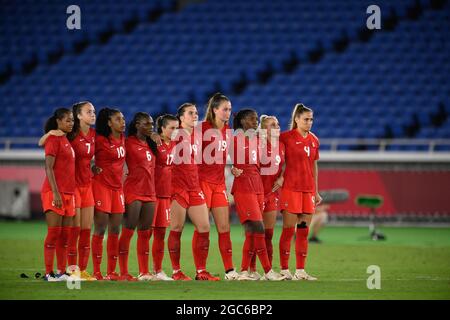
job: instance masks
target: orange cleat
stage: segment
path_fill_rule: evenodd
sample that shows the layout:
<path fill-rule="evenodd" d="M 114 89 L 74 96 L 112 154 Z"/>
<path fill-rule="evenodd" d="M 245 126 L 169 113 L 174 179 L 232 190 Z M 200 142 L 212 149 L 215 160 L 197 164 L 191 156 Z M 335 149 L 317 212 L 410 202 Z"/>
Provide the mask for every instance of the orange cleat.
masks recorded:
<path fill-rule="evenodd" d="M 134 277 L 131 275 L 127 273 L 128 274 L 125 274 L 121 275 L 118 279 L 118 281 L 128 281 L 133 282 L 138 281 L 136 277 Z"/>
<path fill-rule="evenodd" d="M 195 279 L 195 280 L 212 281 L 220 281 L 220 278 L 212 275 L 208 272 L 205 270 L 204 270 L 200 272 L 197 272 Z"/>
<path fill-rule="evenodd" d="M 188 281 L 192 280 L 191 278 L 187 276 L 180 270 L 178 271 L 172 275 L 172 279 L 178 281 Z"/>

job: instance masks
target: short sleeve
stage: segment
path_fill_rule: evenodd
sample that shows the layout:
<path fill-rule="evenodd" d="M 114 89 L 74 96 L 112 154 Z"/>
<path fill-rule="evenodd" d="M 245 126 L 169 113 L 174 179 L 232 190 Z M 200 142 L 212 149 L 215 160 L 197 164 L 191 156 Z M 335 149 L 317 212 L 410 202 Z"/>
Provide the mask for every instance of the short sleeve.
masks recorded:
<path fill-rule="evenodd" d="M 57 139 L 57 137 L 50 135 L 45 144 L 45 155 L 47 156 L 51 156 L 56 157 L 57 153 L 58 155 L 59 147 L 59 139 Z"/>

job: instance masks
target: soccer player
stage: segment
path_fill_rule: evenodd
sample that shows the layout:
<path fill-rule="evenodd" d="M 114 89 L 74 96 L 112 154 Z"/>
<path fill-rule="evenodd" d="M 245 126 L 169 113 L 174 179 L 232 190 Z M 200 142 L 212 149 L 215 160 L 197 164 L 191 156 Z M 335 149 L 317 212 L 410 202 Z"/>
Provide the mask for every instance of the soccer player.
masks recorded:
<path fill-rule="evenodd" d="M 206 264 L 209 248 L 209 232 L 210 228 L 208 211 L 205 202 L 205 198 L 200 186 L 198 175 L 198 170 L 195 159 L 198 155 L 200 145 L 199 138 L 193 132 L 198 120 L 198 114 L 196 106 L 190 103 L 185 103 L 178 108 L 177 116 L 180 122 L 180 129 L 178 130 L 176 138 L 177 144 L 174 148 L 174 155 L 172 171 L 172 188 L 171 217 L 170 225 L 171 229 L 168 240 L 168 247 L 173 269 L 172 279 L 177 280 L 193 280 L 181 271 L 180 264 L 180 241 L 183 228 L 187 213 L 195 227 L 192 243 L 192 248 L 196 272 L 195 280 L 217 281 L 221 279 L 212 275 L 206 270 Z"/>
<path fill-rule="evenodd" d="M 162 144 L 158 146 L 158 150 L 156 157 L 155 177 L 156 201 L 155 216 L 153 220 L 153 233 L 154 235 L 152 247 L 152 253 L 154 274 L 151 280 L 156 281 L 172 281 L 173 279 L 167 276 L 162 269 L 162 263 L 164 255 L 166 229 L 170 224 L 171 189 L 172 169 L 173 156 L 172 151 L 177 142 L 171 140 L 172 135 L 179 125 L 178 119 L 174 115 L 166 114 L 157 118 L 156 122 L 157 128 L 157 133 L 161 136 Z"/>
<path fill-rule="evenodd" d="M 198 167 L 200 184 L 206 200 L 206 205 L 211 212 L 214 219 L 218 234 L 218 243 L 225 270 L 225 280 L 237 280 L 239 275 L 234 268 L 232 258 L 232 244 L 230 234 L 229 209 L 225 181 L 225 169 L 227 158 L 230 137 L 228 137 L 227 131 L 229 128 L 228 123 L 231 113 L 231 104 L 229 99 L 221 93 L 216 93 L 209 99 L 206 112 L 205 120 L 201 123 L 202 135 L 202 143 L 203 157 L 201 162 Z"/>
<path fill-rule="evenodd" d="M 80 272 L 79 277 L 83 280 L 96 280 L 86 271 L 90 253 L 90 235 L 94 212 L 94 201 L 91 182 L 92 176 L 90 164 L 95 152 L 95 131 L 91 126 L 95 124 L 96 119 L 94 106 L 88 101 L 83 101 L 73 104 L 72 109 L 74 117 L 74 123 L 73 130 L 67 136 L 75 153 L 75 179 L 76 183 L 75 196 L 75 210 L 76 214 L 69 235 L 67 253 L 68 265 L 71 266 L 77 265 L 77 246 L 78 248 L 78 264 Z M 60 136 L 65 134 L 59 130 L 51 130 L 38 141 L 40 146 L 44 145 L 49 135 L 53 135 Z"/>
<path fill-rule="evenodd" d="M 283 143 L 279 143 L 279 138 L 280 128 L 278 120 L 275 116 L 262 115 L 260 119 L 259 136 L 261 140 L 261 170 L 268 169 L 272 166 L 275 167 L 266 173 L 262 172 L 261 175 L 264 191 L 263 219 L 265 231 L 265 239 L 267 251 L 270 263 L 272 264 L 273 254 L 273 249 L 272 240 L 277 214 L 279 210 L 279 190 L 273 191 L 275 182 L 281 174 L 281 170 L 284 163 L 284 158 L 285 152 Z M 258 279 L 262 277 L 256 271 L 256 257 L 254 254 L 250 266 L 250 276 Z M 272 147 L 272 143 L 277 143 L 276 147 Z"/>
<path fill-rule="evenodd" d="M 313 111 L 299 102 L 294 108 L 291 121 L 290 130 L 282 133 L 279 138 L 285 146 L 285 165 L 281 176 L 275 183 L 274 190 L 281 188 L 281 206 L 283 218 L 283 229 L 279 244 L 281 268 L 281 274 L 292 280 L 318 280 L 304 271 L 308 245 L 309 225 L 316 206 L 322 201 L 318 191 L 318 170 L 317 161 L 319 157 L 319 140 L 311 131 L 313 120 Z M 296 256 L 296 271 L 293 276 L 289 270 L 289 261 L 291 242 L 295 232 L 296 234 L 296 242 L 295 246 Z"/>
<path fill-rule="evenodd" d="M 129 274 L 128 269 L 128 256 L 130 241 L 134 233 L 135 228 L 138 227 L 137 252 L 139 271 L 138 281 L 147 281 L 151 279 L 148 266 L 149 252 L 149 243 L 152 231 L 151 226 L 153 219 L 156 199 L 154 175 L 155 175 L 155 157 L 157 153 L 157 144 L 150 138 L 153 132 L 153 120 L 147 113 L 141 112 L 137 112 L 128 126 L 128 136 L 125 143 L 126 149 L 126 161 L 128 172 L 123 188 L 125 196 L 125 211 L 121 233 L 119 241 L 119 249 L 120 281 L 136 281 L 137 279 Z"/>
<path fill-rule="evenodd" d="M 119 251 L 119 234 L 123 214 L 125 210 L 123 189 L 122 185 L 123 167 L 125 160 L 125 140 L 124 136 L 125 126 L 125 120 L 123 115 L 118 109 L 102 108 L 99 113 L 96 122 L 95 165 L 93 168 L 94 174 L 92 182 L 95 203 L 94 222 L 94 233 L 92 239 L 92 254 L 94 270 L 93 276 L 99 280 L 119 280 L 119 275 L 115 272 Z M 108 227 L 107 253 L 108 255 L 107 274 L 104 278 L 100 269 L 103 251 L 103 240 L 105 232 Z"/>
<path fill-rule="evenodd" d="M 44 279 L 48 281 L 61 281 L 69 279 L 66 273 L 67 251 L 67 245 L 70 229 L 75 212 L 75 154 L 69 141 L 65 135 L 72 131 L 74 123 L 72 111 L 65 108 L 58 108 L 54 113 L 47 121 L 45 125 L 45 134 L 52 130 L 60 130 L 65 134 L 61 136 L 49 135 L 45 147 L 45 166 L 46 176 L 41 191 L 41 198 L 48 229 L 44 244 L 45 275 Z M 53 268 L 55 249 L 57 260 L 57 274 L 53 273 Z"/>
<path fill-rule="evenodd" d="M 263 219 L 262 214 L 264 198 L 264 189 L 260 173 L 260 169 L 259 142 L 256 134 L 256 130 L 258 126 L 258 117 L 256 111 L 252 109 L 242 109 L 236 115 L 233 122 L 233 126 L 236 131 L 235 133 L 233 151 L 233 166 L 240 170 L 239 174 L 235 175 L 231 193 L 233 194 L 237 213 L 241 223 L 244 227 L 246 232 L 246 238 L 244 243 L 241 269 L 241 273 L 238 280 L 254 280 L 256 279 L 248 275 L 248 271 L 252 257 L 256 253 L 263 267 L 265 273 L 263 277 L 264 280 L 278 281 L 283 280 L 285 277 L 273 271 L 268 256 L 266 248 Z"/>

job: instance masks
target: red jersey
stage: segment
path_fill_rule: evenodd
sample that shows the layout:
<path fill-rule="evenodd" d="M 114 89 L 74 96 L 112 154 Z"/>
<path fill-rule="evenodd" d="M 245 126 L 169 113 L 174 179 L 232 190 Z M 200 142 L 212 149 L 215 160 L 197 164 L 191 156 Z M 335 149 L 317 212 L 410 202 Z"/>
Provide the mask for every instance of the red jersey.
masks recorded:
<path fill-rule="evenodd" d="M 146 141 L 142 141 L 134 136 L 126 137 L 125 143 L 126 155 L 126 160 L 128 172 L 124 185 L 124 193 L 129 193 L 142 196 L 155 196 L 155 156 Z"/>
<path fill-rule="evenodd" d="M 233 183 L 231 193 L 233 194 L 236 192 L 258 194 L 264 194 L 264 189 L 261 178 L 260 171 L 260 161 L 258 144 L 259 142 L 256 136 L 254 138 L 244 137 L 241 133 L 234 137 L 233 150 L 234 148 L 233 159 L 233 166 L 243 171 L 239 177 L 235 177 Z"/>
<path fill-rule="evenodd" d="M 202 124 L 202 141 L 201 139 L 203 156 L 202 161 L 198 166 L 200 180 L 216 184 L 223 184 L 225 181 L 225 172 L 224 174 L 227 159 L 228 149 L 230 138 L 227 133 L 230 126 L 226 125 L 220 130 L 214 128 L 209 122 L 205 121 Z"/>
<path fill-rule="evenodd" d="M 172 164 L 174 155 L 172 153 L 173 148 L 177 143 L 171 140 L 169 144 L 164 143 L 163 141 L 162 145 L 158 146 L 158 152 L 156 157 L 155 178 L 155 182 L 156 196 L 159 197 L 166 197 L 166 198 L 171 196 L 172 170 Z"/>
<path fill-rule="evenodd" d="M 304 139 L 296 128 L 289 131 L 283 132 L 280 136 L 280 140 L 285 144 L 285 153 L 286 167 L 284 175 L 284 181 L 283 188 L 293 191 L 300 192 L 315 192 L 314 169 L 314 162 L 319 159 L 319 140 L 314 134 L 310 133 Z"/>
<path fill-rule="evenodd" d="M 264 188 L 264 194 L 267 195 L 271 193 L 274 184 L 280 175 L 283 165 L 285 161 L 285 149 L 284 145 L 281 141 L 277 150 L 272 152 L 272 144 L 268 141 L 261 150 L 261 176 Z M 275 174 L 264 174 L 266 169 L 268 172 L 270 167 L 270 172 L 275 171 Z"/>
<path fill-rule="evenodd" d="M 115 190 L 121 190 L 122 188 L 123 167 L 125 162 L 125 139 L 122 134 L 118 140 L 111 135 L 110 135 L 109 139 L 97 134 L 96 137 L 95 164 L 98 167 L 102 169 L 102 173 L 94 175 L 94 179 L 99 182 L 100 182 L 109 188 Z"/>
<path fill-rule="evenodd" d="M 83 187 L 89 185 L 91 181 L 93 175 L 91 169 L 91 161 L 94 156 L 95 152 L 95 131 L 93 128 L 89 128 L 89 131 L 87 135 L 84 135 L 80 130 L 74 139 L 70 142 L 75 152 L 76 157 L 75 160 L 75 178 L 77 187 Z"/>
<path fill-rule="evenodd" d="M 71 145 L 66 136 L 56 136 L 50 135 L 46 141 L 45 146 L 45 156 L 53 156 L 55 160 L 53 168 L 55 178 L 59 193 L 74 194 L 76 185 L 75 182 L 75 153 Z M 42 192 L 44 193 L 52 190 L 47 176 L 42 187 Z"/>
<path fill-rule="evenodd" d="M 184 128 L 180 128 L 180 133 L 176 145 L 173 150 L 174 158 L 173 157 L 172 180 L 172 188 L 179 188 L 188 191 L 193 191 L 197 192 L 201 191 L 200 182 L 199 184 L 198 167 L 195 161 L 198 161 L 199 151 L 201 147 L 200 138 L 196 133 L 196 129 L 194 129 L 189 138 L 186 133 L 181 131 Z"/>

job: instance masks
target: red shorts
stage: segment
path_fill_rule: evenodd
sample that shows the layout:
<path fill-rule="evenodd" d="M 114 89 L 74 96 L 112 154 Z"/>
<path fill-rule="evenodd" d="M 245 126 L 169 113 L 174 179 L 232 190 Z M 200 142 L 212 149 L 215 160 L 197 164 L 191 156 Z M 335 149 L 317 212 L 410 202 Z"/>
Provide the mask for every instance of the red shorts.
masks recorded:
<path fill-rule="evenodd" d="M 205 204 L 205 197 L 202 191 L 197 192 L 195 191 L 187 191 L 180 188 L 173 187 L 171 200 L 176 200 L 182 207 L 186 209 L 192 206 L 198 206 L 204 204 Z"/>
<path fill-rule="evenodd" d="M 96 181 L 97 180 L 92 180 L 92 187 L 94 196 L 95 204 L 95 209 L 106 213 L 119 214 L 123 214 L 125 211 L 124 195 L 122 190 L 114 190 L 109 188 L 105 186 L 101 183 Z"/>
<path fill-rule="evenodd" d="M 166 228 L 170 226 L 170 213 L 171 199 L 169 198 L 159 198 L 158 196 L 156 203 L 154 215 L 154 219 L 152 225 L 154 227 L 164 227 Z"/>
<path fill-rule="evenodd" d="M 44 214 L 49 211 L 55 212 L 57 214 L 62 216 L 71 217 L 75 216 L 75 195 L 73 194 L 61 193 L 62 203 L 62 207 L 58 208 L 54 206 L 53 198 L 53 194 L 52 190 L 47 192 L 41 193 L 41 198 L 43 209 Z"/>
<path fill-rule="evenodd" d="M 237 213 L 239 217 L 241 224 L 247 221 L 263 221 L 263 215 L 262 217 L 264 198 L 264 194 L 258 194 L 240 193 L 238 192 L 233 194 Z"/>
<path fill-rule="evenodd" d="M 290 213 L 297 214 L 313 214 L 315 211 L 315 197 L 313 193 L 292 191 L 287 189 L 282 189 L 281 194 L 280 200 L 281 206 L 280 204 L 281 210 L 285 210 Z"/>
<path fill-rule="evenodd" d="M 226 187 L 225 183 L 221 184 L 215 184 L 204 181 L 200 181 L 200 185 L 205 197 L 206 204 L 208 208 L 228 207 L 228 199 L 227 194 Z"/>
<path fill-rule="evenodd" d="M 148 202 L 155 202 L 156 200 L 156 196 L 143 196 L 131 193 L 126 193 L 125 196 L 125 204 L 128 205 L 135 201 Z"/>
<path fill-rule="evenodd" d="M 267 212 L 278 211 L 280 210 L 279 199 L 280 194 L 277 192 L 271 192 L 270 194 L 266 195 L 265 194 L 264 201 L 263 212 Z"/>
<path fill-rule="evenodd" d="M 83 208 L 94 207 L 95 203 L 92 188 L 92 184 L 87 185 L 89 186 L 84 186 L 76 187 L 75 192 L 75 208 Z"/>

